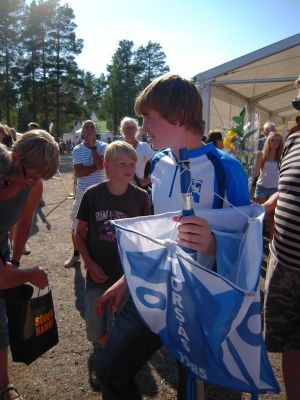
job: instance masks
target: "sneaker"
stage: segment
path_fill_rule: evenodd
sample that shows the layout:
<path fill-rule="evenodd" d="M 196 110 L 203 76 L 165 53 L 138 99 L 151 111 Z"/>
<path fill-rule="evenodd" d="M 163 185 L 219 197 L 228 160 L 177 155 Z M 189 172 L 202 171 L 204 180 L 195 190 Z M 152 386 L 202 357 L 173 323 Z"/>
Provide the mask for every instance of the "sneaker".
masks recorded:
<path fill-rule="evenodd" d="M 26 243 L 23 250 L 23 255 L 29 255 L 31 253 L 31 249 L 29 245 Z"/>
<path fill-rule="evenodd" d="M 65 261 L 64 266 L 66 268 L 74 266 L 74 264 L 79 263 L 81 261 L 81 257 L 80 256 L 76 256 L 73 254 L 70 258 Z"/>

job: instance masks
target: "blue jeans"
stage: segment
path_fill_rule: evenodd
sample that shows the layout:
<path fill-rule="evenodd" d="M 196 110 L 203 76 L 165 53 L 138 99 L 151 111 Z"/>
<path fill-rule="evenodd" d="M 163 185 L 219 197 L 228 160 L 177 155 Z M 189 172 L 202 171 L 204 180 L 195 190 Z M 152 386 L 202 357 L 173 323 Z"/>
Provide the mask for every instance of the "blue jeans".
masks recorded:
<path fill-rule="evenodd" d="M 85 313 L 86 329 L 88 340 L 92 342 L 94 345 L 98 345 L 101 338 L 107 331 L 110 327 L 113 317 L 113 313 L 110 311 L 108 306 L 106 307 L 103 315 L 98 315 L 96 310 L 97 300 L 111 285 L 105 283 L 96 283 L 87 275 L 86 279 L 85 294 Z"/>
<path fill-rule="evenodd" d="M 130 298 L 118 316 L 116 317 L 114 325 L 108 340 L 100 355 L 96 365 L 96 374 L 101 386 L 103 400 L 140 400 L 142 399 L 135 381 L 135 376 L 156 350 L 161 347 L 162 343 L 158 335 L 154 334 L 145 326 L 140 317 L 131 298 Z"/>
<path fill-rule="evenodd" d="M 255 199 L 266 199 L 270 197 L 272 195 L 277 192 L 278 188 L 277 187 L 273 188 L 266 188 L 258 184 L 257 186 L 256 184 L 256 188 L 254 196 Z"/>

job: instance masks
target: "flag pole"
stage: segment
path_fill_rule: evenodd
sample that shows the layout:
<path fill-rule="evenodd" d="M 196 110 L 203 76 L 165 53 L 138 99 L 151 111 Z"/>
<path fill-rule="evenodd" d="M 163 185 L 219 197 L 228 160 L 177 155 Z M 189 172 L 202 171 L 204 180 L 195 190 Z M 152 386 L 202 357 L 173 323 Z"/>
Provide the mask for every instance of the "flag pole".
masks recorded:
<path fill-rule="evenodd" d="M 194 215 L 194 211 L 192 205 L 192 185 L 190 171 L 189 166 L 190 162 L 188 156 L 188 152 L 187 148 L 179 148 L 179 158 L 178 162 L 180 167 L 180 179 L 181 191 L 183 202 L 182 212 L 182 216 L 189 216 Z M 196 250 L 189 249 L 191 248 L 182 247 L 185 252 L 188 253 L 191 257 L 196 258 L 197 254 Z"/>
<path fill-rule="evenodd" d="M 192 184 L 190 170 L 189 165 L 190 163 L 187 148 L 179 148 L 179 158 L 178 162 L 180 167 L 180 179 L 181 191 L 183 202 L 182 216 L 189 216 L 194 215 L 194 211 L 192 205 Z M 197 379 L 189 370 L 187 378 L 186 391 L 186 396 L 187 400 L 205 400 L 204 383 L 201 379 Z M 197 252 L 191 249 L 184 247 L 182 247 L 185 252 L 195 259 L 197 256 Z M 179 372 L 179 376 L 184 373 L 181 367 L 178 372 Z M 185 381 L 184 376 L 183 377 L 183 381 Z"/>

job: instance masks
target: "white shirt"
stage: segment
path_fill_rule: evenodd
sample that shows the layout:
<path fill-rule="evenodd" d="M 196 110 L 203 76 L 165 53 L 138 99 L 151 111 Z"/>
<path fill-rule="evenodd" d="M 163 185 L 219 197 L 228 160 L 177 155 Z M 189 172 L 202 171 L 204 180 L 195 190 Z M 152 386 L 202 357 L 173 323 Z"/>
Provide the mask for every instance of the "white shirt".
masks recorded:
<path fill-rule="evenodd" d="M 259 185 L 266 188 L 275 188 L 278 186 L 279 176 L 279 165 L 277 161 L 265 161 L 263 168 L 260 173 L 257 183 Z"/>
<path fill-rule="evenodd" d="M 144 178 L 144 171 L 147 161 L 151 160 L 155 154 L 154 152 L 146 142 L 138 142 L 136 149 L 137 157 L 136 169 L 135 172 L 138 178 Z"/>

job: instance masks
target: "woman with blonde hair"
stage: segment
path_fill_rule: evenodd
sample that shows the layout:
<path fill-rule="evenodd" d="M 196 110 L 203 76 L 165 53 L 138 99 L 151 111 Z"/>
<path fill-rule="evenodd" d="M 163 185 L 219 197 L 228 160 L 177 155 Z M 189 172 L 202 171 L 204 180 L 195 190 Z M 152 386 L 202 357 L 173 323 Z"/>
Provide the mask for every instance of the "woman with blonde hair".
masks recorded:
<path fill-rule="evenodd" d="M 264 203 L 272 194 L 276 193 L 278 189 L 279 171 L 279 164 L 283 148 L 283 139 L 281 134 L 275 132 L 269 134 L 266 139 L 263 150 L 258 152 L 257 157 L 256 166 L 254 172 L 254 178 L 252 186 L 256 187 L 254 195 L 254 200 L 260 204 Z M 269 225 L 269 230 L 270 238 L 273 238 L 274 226 L 273 216 L 270 216 Z"/>

